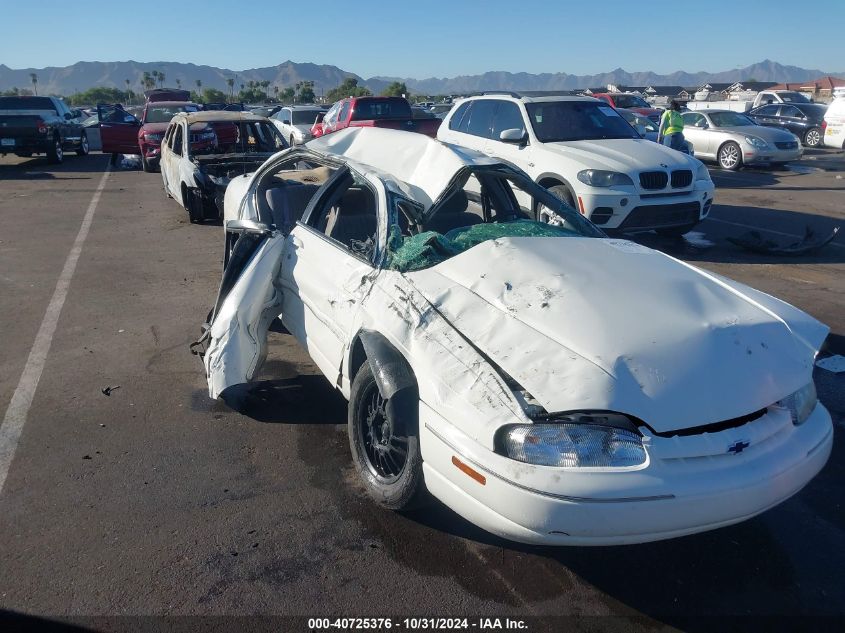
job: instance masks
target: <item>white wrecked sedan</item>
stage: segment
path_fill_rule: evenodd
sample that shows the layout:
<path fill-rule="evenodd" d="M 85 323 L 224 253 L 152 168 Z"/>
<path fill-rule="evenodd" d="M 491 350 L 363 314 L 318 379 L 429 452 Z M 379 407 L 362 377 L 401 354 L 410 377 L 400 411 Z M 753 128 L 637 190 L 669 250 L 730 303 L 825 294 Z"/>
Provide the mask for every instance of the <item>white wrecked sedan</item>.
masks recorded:
<path fill-rule="evenodd" d="M 254 174 L 233 182 L 227 195 L 227 231 L 239 237 L 231 248 L 218 299 L 201 343 L 211 397 L 225 396 L 252 378 L 264 358 L 268 326 L 278 316 L 336 388 L 349 400 L 348 433 L 354 462 L 371 497 L 387 508 L 407 509 L 424 487 L 460 515 L 495 534 L 521 542 L 567 545 L 625 544 L 675 537 L 739 522 L 771 508 L 799 491 L 824 465 L 832 448 L 832 418 L 817 400 L 812 378 L 813 359 L 829 328 L 778 299 L 628 241 L 609 238 L 513 166 L 415 134 L 379 129 L 344 130 L 274 156 Z M 548 223 L 536 222 L 516 202 L 527 194 L 539 202 Z"/>

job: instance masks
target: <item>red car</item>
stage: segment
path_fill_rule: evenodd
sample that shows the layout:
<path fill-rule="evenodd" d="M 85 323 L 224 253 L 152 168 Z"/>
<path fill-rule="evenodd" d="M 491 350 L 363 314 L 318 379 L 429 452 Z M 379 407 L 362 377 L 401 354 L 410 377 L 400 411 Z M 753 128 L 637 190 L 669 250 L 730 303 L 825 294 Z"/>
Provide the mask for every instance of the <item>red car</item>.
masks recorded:
<path fill-rule="evenodd" d="M 660 117 L 662 114 L 663 110 L 655 108 L 639 95 L 632 93 L 600 93 L 591 95 L 608 103 L 615 108 L 619 108 L 631 110 L 648 118 L 652 121 L 659 124 Z"/>
<path fill-rule="evenodd" d="M 335 103 L 324 116 L 320 129 L 316 130 L 312 127 L 312 134 L 316 137 L 350 127 L 379 127 L 418 132 L 436 139 L 441 120 L 434 118 L 422 118 L 414 119 L 409 101 L 401 97 L 357 97 L 344 99 Z"/>
<path fill-rule="evenodd" d="M 189 112 L 201 110 L 199 105 L 186 101 L 167 101 L 155 100 L 164 96 L 160 90 L 145 104 L 141 120 L 128 113 L 119 105 L 98 104 L 98 111 L 102 148 L 103 152 L 141 155 L 143 171 L 156 171 L 160 159 L 160 146 L 163 135 L 172 117 L 180 112 Z"/>

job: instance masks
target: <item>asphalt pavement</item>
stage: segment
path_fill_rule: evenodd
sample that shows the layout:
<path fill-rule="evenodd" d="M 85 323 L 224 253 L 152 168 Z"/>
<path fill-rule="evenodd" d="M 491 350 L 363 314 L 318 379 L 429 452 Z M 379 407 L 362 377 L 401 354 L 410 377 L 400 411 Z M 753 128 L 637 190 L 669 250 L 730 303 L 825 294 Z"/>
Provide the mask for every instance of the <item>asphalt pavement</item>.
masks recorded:
<path fill-rule="evenodd" d="M 208 398 L 200 362 L 187 351 L 215 297 L 222 261 L 222 229 L 218 224 L 191 225 L 184 210 L 163 194 L 160 174 L 107 170 L 107 156 L 94 154 L 53 166 L 40 159 L 0 158 L 0 343 L 0 412 L 8 414 L 15 393 L 28 384 L 32 396 L 0 496 L 0 619 L 35 628 L 62 621 L 90 630 L 123 630 L 150 626 L 247 631 L 263 615 L 270 630 L 305 631 L 305 617 L 467 617 L 478 631 L 481 617 L 524 618 L 528 630 L 723 630 L 733 627 L 835 628 L 845 616 L 845 440 L 845 374 L 815 371 L 821 399 L 832 411 L 836 431 L 832 457 L 823 472 L 795 498 L 751 521 L 705 534 L 639 546 L 596 548 L 538 548 L 505 542 L 478 529 L 437 503 L 406 515 L 380 510 L 366 498 L 352 471 L 345 426 L 346 405 L 288 334 L 274 334 L 253 407 L 244 415 Z M 712 171 L 718 189 L 712 214 L 685 241 L 642 235 L 636 240 L 785 299 L 831 326 L 826 353 L 845 353 L 845 232 L 816 254 L 794 258 L 747 253 L 725 239 L 756 228 L 783 244 L 800 239 L 808 226 L 820 236 L 845 223 L 845 153 L 816 150 L 790 170 Z M 75 253 L 75 268 L 68 278 L 68 263 Z M 43 327 L 52 313 L 53 332 Z"/>

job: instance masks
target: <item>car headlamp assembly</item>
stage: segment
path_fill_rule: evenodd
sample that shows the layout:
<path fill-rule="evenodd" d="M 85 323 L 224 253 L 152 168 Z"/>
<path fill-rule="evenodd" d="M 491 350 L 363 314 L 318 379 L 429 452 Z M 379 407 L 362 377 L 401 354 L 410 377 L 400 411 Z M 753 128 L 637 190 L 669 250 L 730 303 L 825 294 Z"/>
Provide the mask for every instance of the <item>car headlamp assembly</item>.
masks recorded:
<path fill-rule="evenodd" d="M 499 431 L 498 442 L 502 452 L 512 459 L 535 465 L 558 467 L 620 468 L 641 466 L 646 463 L 647 457 L 642 438 L 635 425 L 627 416 L 609 412 L 574 412 L 551 416 L 547 420 L 531 424 L 518 424 L 505 426 Z"/>
<path fill-rule="evenodd" d="M 698 180 L 711 181 L 711 177 L 708 169 L 706 165 L 700 161 L 698 161 L 695 178 Z"/>
<path fill-rule="evenodd" d="M 797 426 L 806 421 L 816 407 L 818 401 L 816 389 L 812 381 L 805 386 L 779 401 L 774 405 L 789 410 L 793 424 Z"/>
<path fill-rule="evenodd" d="M 579 171 L 577 175 L 578 180 L 585 184 L 596 187 L 607 187 L 623 185 L 633 185 L 632 179 L 625 174 L 618 172 L 593 169 Z"/>
<path fill-rule="evenodd" d="M 769 147 L 768 143 L 762 139 L 757 137 L 751 136 L 744 136 L 747 143 L 758 149 L 768 149 Z"/>

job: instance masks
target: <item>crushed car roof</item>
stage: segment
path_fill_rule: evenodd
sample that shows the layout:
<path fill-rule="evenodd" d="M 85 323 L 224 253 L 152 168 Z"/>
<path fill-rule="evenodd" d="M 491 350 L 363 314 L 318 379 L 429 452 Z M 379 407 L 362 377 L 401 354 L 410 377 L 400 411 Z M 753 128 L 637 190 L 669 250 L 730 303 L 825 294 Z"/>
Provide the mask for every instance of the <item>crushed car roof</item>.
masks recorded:
<path fill-rule="evenodd" d="M 476 151 L 446 144 L 419 133 L 379 128 L 348 128 L 315 139 L 305 144 L 309 149 L 323 154 L 339 156 L 353 162 L 368 167 L 391 180 L 401 183 L 413 199 L 428 209 L 446 188 L 460 170 L 472 166 L 501 165 L 502 161 L 490 158 Z"/>

